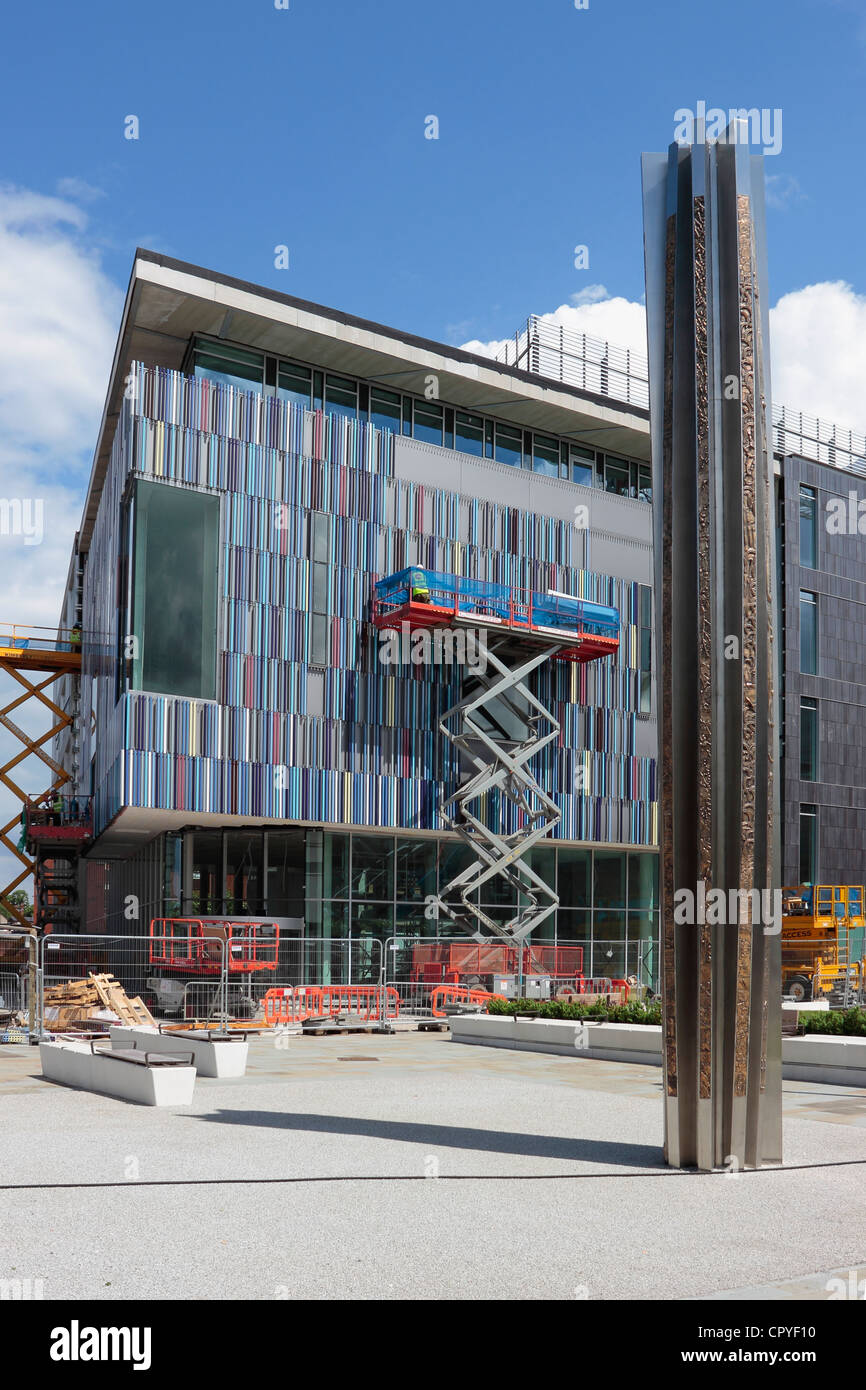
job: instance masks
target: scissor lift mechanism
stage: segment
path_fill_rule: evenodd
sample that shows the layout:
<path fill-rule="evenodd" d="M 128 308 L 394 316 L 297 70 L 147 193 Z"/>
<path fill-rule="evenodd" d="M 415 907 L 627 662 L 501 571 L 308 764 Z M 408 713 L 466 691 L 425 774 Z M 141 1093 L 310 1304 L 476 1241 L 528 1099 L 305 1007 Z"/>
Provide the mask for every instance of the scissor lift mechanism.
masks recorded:
<path fill-rule="evenodd" d="M 474 860 L 442 889 L 434 904 L 439 912 L 481 942 L 493 935 L 513 944 L 523 941 L 558 907 L 559 897 L 523 858 L 536 843 L 547 836 L 562 816 L 559 807 L 529 769 L 532 760 L 560 734 L 560 725 L 529 688 L 531 674 L 553 657 L 582 664 L 614 654 L 618 648 L 619 616 L 615 609 L 562 595 L 535 593 L 523 595 L 505 586 L 412 568 L 376 583 L 373 620 L 377 628 L 399 630 L 476 628 L 486 632 L 485 663 L 472 664 L 472 673 L 480 685 L 447 711 L 439 722 L 440 730 L 477 771 L 441 804 L 442 820 L 473 850 Z M 497 922 L 476 900 L 483 885 L 497 876 L 515 890 L 519 909 L 507 923 Z M 481 819 L 492 795 L 497 793 L 517 809 L 520 828 L 506 835 Z M 528 731 L 522 740 L 496 736 L 496 717 L 483 721 L 479 716 L 494 714 L 506 710 Z M 418 601 L 419 591 L 429 599 Z"/>

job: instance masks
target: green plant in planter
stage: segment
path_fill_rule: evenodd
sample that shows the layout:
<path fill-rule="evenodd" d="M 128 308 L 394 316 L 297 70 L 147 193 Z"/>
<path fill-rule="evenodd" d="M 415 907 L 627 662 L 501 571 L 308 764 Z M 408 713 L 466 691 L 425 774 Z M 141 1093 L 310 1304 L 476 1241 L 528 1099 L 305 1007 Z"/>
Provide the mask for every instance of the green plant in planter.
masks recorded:
<path fill-rule="evenodd" d="M 656 1003 L 648 1005 L 635 1001 L 624 1005 L 610 1004 L 602 1000 L 586 1003 L 573 1003 L 557 1000 L 546 1001 L 528 1000 L 501 1000 L 493 999 L 488 1002 L 488 1014 L 512 1017 L 515 1013 L 530 1014 L 543 1019 L 557 1019 L 575 1021 L 584 1019 L 592 1021 L 653 1025 L 661 1025 L 661 1005 Z"/>

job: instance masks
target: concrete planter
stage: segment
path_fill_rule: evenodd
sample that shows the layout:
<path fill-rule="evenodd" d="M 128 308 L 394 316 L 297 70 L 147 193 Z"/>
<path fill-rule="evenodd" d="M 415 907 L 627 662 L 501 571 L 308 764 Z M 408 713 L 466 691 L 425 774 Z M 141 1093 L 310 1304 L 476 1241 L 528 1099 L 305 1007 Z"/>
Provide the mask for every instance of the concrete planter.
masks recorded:
<path fill-rule="evenodd" d="M 93 1052 L 88 1043 L 71 1040 L 40 1041 L 40 1058 L 44 1078 L 68 1086 L 140 1104 L 160 1106 L 188 1105 L 192 1102 L 196 1071 L 193 1065 L 148 1065 L 124 1061 L 107 1053 Z M 183 1049 L 176 1047 L 174 1055 L 183 1054 Z"/>
<path fill-rule="evenodd" d="M 520 1018 L 498 1015 L 469 1016 L 450 1019 L 451 1038 L 454 1042 L 549 1053 L 601 1060 L 661 1065 L 661 1026 Z M 823 1035 L 807 1035 L 801 1038 L 786 1038 L 782 1043 L 783 1077 L 788 1080 L 803 1080 L 827 1084 L 866 1087 L 866 1038 Z"/>
<path fill-rule="evenodd" d="M 196 1070 L 199 1076 L 221 1079 L 241 1077 L 245 1075 L 248 1053 L 248 1040 L 242 1037 L 216 1039 L 189 1032 L 165 1033 L 147 1026 L 112 1026 L 109 1030 L 112 1048 L 136 1047 L 143 1050 L 169 1054 L 192 1053 Z"/>
<path fill-rule="evenodd" d="M 515 1018 L 499 1015 L 480 1015 L 471 1017 L 452 1018 L 450 1024 L 452 1041 L 510 1048 L 516 1050 L 542 1051 L 605 1060 L 661 1064 L 661 1027 L 657 1025 L 620 1024 L 548 1019 Z"/>

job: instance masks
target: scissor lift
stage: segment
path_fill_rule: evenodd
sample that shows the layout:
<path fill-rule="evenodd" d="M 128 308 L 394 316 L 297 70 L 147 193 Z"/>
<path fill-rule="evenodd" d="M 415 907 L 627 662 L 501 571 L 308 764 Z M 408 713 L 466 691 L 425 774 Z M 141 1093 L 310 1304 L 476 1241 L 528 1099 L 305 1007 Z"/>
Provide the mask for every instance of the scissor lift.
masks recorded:
<path fill-rule="evenodd" d="M 441 890 L 435 904 L 439 912 L 481 942 L 493 935 L 514 944 L 522 941 L 558 908 L 558 896 L 523 858 L 534 845 L 549 834 L 561 817 L 561 810 L 529 769 L 533 759 L 560 735 L 560 725 L 529 688 L 531 674 L 552 658 L 582 664 L 615 654 L 619 643 L 619 614 L 613 608 L 555 593 L 521 592 L 502 585 L 411 567 L 376 583 L 372 617 L 376 628 L 411 634 L 420 630 L 475 630 L 484 635 L 483 661 L 476 646 L 468 669 L 477 684 L 440 718 L 439 729 L 476 772 L 441 804 L 442 818 L 473 851 L 473 861 Z M 508 923 L 498 922 L 480 905 L 480 889 L 497 875 L 515 891 L 518 908 Z M 519 829 L 507 834 L 484 822 L 493 800 L 503 798 L 518 810 Z"/>

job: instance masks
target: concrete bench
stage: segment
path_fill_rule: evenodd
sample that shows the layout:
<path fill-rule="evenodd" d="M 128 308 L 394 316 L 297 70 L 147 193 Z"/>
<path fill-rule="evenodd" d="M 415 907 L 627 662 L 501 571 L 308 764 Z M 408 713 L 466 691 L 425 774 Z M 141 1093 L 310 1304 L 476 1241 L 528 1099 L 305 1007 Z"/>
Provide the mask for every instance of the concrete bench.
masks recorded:
<path fill-rule="evenodd" d="M 40 1059 L 45 1079 L 76 1088 L 142 1104 L 161 1106 L 187 1105 L 192 1102 L 196 1071 L 189 1049 L 176 1046 L 171 1054 L 154 1052 L 140 1048 L 97 1049 L 94 1043 L 68 1039 L 40 1042 Z"/>
<path fill-rule="evenodd" d="M 112 1025 L 109 1030 L 112 1050 L 128 1048 L 131 1044 L 139 1049 L 146 1049 L 149 1055 L 160 1054 L 191 1053 L 198 1076 L 223 1079 L 245 1076 L 248 1054 L 248 1039 L 242 1034 L 235 1033 L 225 1037 L 217 1037 L 205 1030 L 167 1032 L 148 1026 Z"/>

